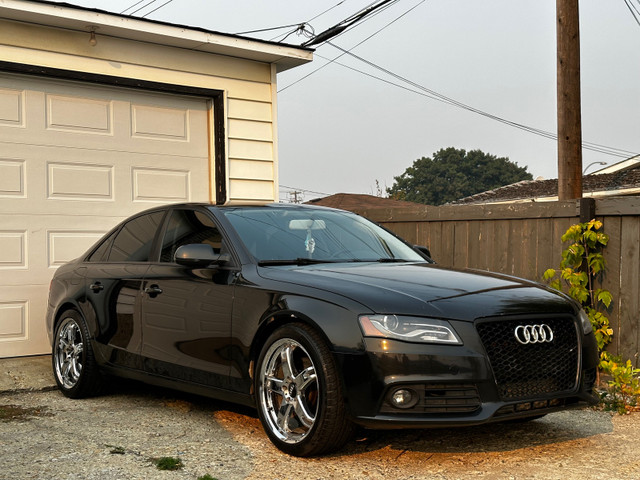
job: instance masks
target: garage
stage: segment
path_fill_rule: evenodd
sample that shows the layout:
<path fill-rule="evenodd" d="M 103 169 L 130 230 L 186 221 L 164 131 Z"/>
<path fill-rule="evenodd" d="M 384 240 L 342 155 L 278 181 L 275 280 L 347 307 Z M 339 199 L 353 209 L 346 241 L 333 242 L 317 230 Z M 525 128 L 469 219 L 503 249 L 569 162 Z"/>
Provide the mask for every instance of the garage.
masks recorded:
<path fill-rule="evenodd" d="M 208 108 L 207 99 L 85 84 L 77 82 L 4 74 L 0 76 L 0 267 L 0 339 L 3 355 L 34 354 L 49 350 L 43 324 L 49 281 L 56 267 L 78 256 L 118 222 L 133 213 L 158 204 L 181 201 L 209 201 L 209 153 Z"/>
<path fill-rule="evenodd" d="M 277 73 L 312 61 L 312 50 L 302 48 L 42 0 L 6 0 L 0 3 L 0 358 L 49 353 L 44 321 L 50 279 L 58 266 L 78 256 L 118 222 L 136 212 L 159 204 L 190 201 L 210 201 L 216 203 L 269 203 L 277 199 Z"/>

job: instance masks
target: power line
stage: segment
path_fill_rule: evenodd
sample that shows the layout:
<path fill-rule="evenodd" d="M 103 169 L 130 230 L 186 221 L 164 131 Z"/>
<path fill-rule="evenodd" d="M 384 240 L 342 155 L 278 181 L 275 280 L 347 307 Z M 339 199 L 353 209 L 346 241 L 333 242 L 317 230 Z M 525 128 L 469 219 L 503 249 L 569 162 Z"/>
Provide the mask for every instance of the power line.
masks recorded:
<path fill-rule="evenodd" d="M 124 14 L 127 11 L 135 7 L 141 3 L 142 3 L 147 0 L 140 0 L 138 1 L 132 5 L 121 11 L 120 14 Z"/>
<path fill-rule="evenodd" d="M 301 32 L 303 35 L 305 32 L 305 26 L 309 26 L 311 28 L 311 32 L 314 36 L 316 32 L 312 29 L 314 28 L 309 25 L 311 21 L 312 21 L 320 17 L 325 14 L 334 9 L 346 1 L 347 0 L 341 0 L 341 1 L 329 8 L 316 15 L 310 19 L 305 22 L 298 24 L 295 29 L 285 34 L 284 38 L 278 41 L 278 43 L 282 43 L 287 38 L 291 35 L 296 32 Z M 279 36 L 277 36 L 270 39 L 270 41 L 274 41 Z M 293 24 L 289 26 L 294 26 Z"/>
<path fill-rule="evenodd" d="M 149 1 L 135 10 L 126 15 L 133 16 L 138 12 L 150 6 L 159 0 L 149 0 Z M 141 16 L 140 18 L 144 18 L 162 8 L 174 0 L 167 0 L 166 2 L 150 11 Z M 124 14 L 129 10 L 133 9 L 148 0 L 139 0 L 133 4 L 120 12 L 120 14 Z"/>
<path fill-rule="evenodd" d="M 636 22 L 640 27 L 640 10 L 629 0 L 623 0 L 630 12 Z"/>
<path fill-rule="evenodd" d="M 289 24 L 291 25 L 286 25 L 282 26 L 266 28 L 248 31 L 234 33 L 234 35 L 242 35 L 254 33 L 258 33 L 277 30 L 293 27 L 298 27 L 302 24 Z"/>
<path fill-rule="evenodd" d="M 373 33 L 352 47 L 349 51 L 350 51 L 356 48 L 381 32 L 405 16 L 427 0 L 421 0 L 420 2 L 396 18 Z M 278 94 L 279 93 L 285 90 L 298 83 L 319 71 L 332 63 L 346 54 L 347 53 L 343 53 L 332 59 L 327 63 L 317 68 L 306 75 L 302 77 L 290 84 L 278 90 Z"/>
<path fill-rule="evenodd" d="M 311 193 L 321 195 L 327 196 L 332 195 L 327 193 L 310 190 L 298 187 L 293 187 L 281 184 L 280 183 L 280 187 L 285 188 L 290 190 L 294 190 Z"/>
<path fill-rule="evenodd" d="M 128 14 L 130 15 L 134 15 L 138 12 L 158 1 L 159 0 L 150 0 L 149 2 L 140 7 L 133 11 Z"/>
<path fill-rule="evenodd" d="M 141 16 L 144 18 L 162 8 L 172 2 L 174 0 L 167 0 L 166 2 L 147 13 Z"/>
<path fill-rule="evenodd" d="M 377 2 L 375 2 L 362 9 L 351 16 L 317 35 L 308 41 L 303 43 L 302 46 L 309 46 L 323 43 L 325 41 L 336 36 L 345 31 L 350 27 L 361 21 L 372 13 L 388 4 L 395 3 L 400 0 L 382 0 Z"/>
<path fill-rule="evenodd" d="M 442 102 L 471 112 L 528 132 L 551 139 L 557 140 L 557 134 L 532 127 L 512 121 L 484 111 L 463 103 L 432 90 L 425 87 L 359 56 L 351 52 L 350 50 L 346 50 L 328 41 L 327 43 L 345 54 L 350 56 L 364 63 L 410 85 L 415 88 L 427 94 L 425 96 Z M 588 142 L 583 142 L 583 148 L 604 154 L 626 158 L 638 153 Z M 409 89 L 408 90 L 418 93 L 415 90 Z"/>

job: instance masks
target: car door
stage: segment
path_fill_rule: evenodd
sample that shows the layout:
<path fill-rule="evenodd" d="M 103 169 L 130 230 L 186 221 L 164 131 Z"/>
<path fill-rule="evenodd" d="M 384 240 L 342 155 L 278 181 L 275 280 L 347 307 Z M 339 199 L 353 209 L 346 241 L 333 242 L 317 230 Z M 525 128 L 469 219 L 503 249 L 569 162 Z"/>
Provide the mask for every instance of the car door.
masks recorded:
<path fill-rule="evenodd" d="M 142 301 L 142 320 L 143 335 L 142 352 L 146 371 L 152 374 L 219 388 L 228 388 L 231 353 L 231 321 L 234 285 L 237 269 L 230 265 L 195 268 L 181 266 L 174 262 L 175 251 L 182 245 L 202 243 L 211 245 L 216 253 L 229 252 L 220 230 L 208 213 L 203 210 L 183 208 L 176 208 L 171 211 L 159 249 L 157 262 L 152 263 L 144 279 L 144 293 Z"/>
<path fill-rule="evenodd" d="M 142 331 L 140 321 L 143 277 L 148 268 L 155 237 L 164 217 L 165 211 L 155 211 L 131 219 L 115 232 L 93 252 L 86 263 L 85 280 L 85 297 L 89 307 L 84 309 L 95 316 L 97 348 L 103 362 L 135 369 L 142 369 L 141 349 L 142 341 Z"/>

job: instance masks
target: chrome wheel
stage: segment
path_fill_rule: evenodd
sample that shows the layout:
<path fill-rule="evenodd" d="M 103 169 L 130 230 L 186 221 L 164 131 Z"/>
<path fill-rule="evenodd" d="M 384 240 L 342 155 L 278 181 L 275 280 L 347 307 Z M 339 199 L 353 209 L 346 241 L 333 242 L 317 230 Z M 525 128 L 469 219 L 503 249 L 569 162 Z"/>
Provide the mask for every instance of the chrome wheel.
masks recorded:
<path fill-rule="evenodd" d="M 55 373 L 60 385 L 66 389 L 71 389 L 76 386 L 82 375 L 84 343 L 82 333 L 76 320 L 70 317 L 66 317 L 62 321 L 57 331 L 54 350 Z"/>
<path fill-rule="evenodd" d="M 314 426 L 318 412 L 320 389 L 315 367 L 310 355 L 301 344 L 290 338 L 281 338 L 272 344 L 264 355 L 259 372 L 260 376 L 259 387 L 259 407 L 271 433 L 276 436 L 279 440 L 288 444 L 295 444 L 302 441 Z"/>

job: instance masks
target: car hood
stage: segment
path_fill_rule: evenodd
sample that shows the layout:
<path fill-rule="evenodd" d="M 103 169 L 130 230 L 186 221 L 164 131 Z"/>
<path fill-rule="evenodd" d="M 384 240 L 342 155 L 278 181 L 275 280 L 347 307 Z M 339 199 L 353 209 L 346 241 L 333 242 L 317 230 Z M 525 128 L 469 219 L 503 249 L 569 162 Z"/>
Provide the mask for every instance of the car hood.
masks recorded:
<path fill-rule="evenodd" d="M 469 320 L 486 316 L 559 313 L 574 313 L 573 305 L 565 296 L 533 282 L 493 273 L 468 270 L 457 270 L 424 263 L 343 263 L 300 266 L 260 267 L 259 274 L 264 278 L 318 289 L 350 298 L 375 313 L 388 313 L 412 315 L 426 315 L 452 319 Z"/>

